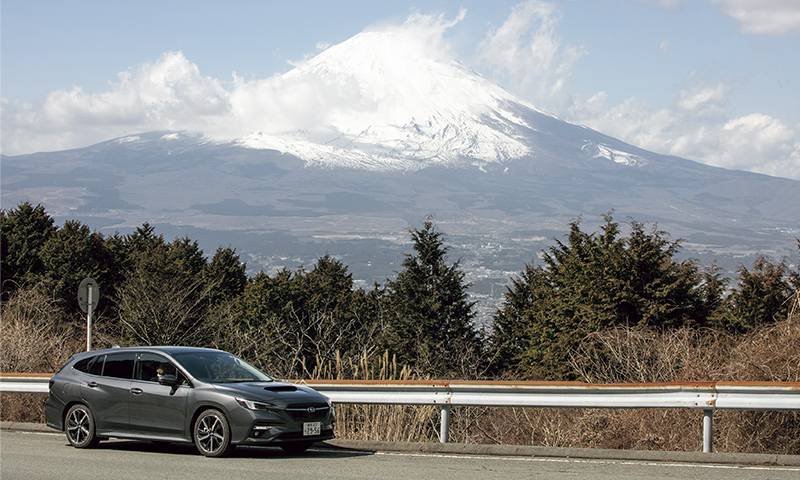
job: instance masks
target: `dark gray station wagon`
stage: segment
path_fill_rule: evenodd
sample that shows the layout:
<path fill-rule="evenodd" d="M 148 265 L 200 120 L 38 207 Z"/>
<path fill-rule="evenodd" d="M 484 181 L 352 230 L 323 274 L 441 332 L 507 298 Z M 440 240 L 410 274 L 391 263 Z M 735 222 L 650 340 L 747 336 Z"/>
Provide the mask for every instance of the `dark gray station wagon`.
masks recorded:
<path fill-rule="evenodd" d="M 291 453 L 302 453 L 314 442 L 333 438 L 334 411 L 327 398 L 308 387 L 277 381 L 236 356 L 219 350 L 183 347 L 133 347 L 93 351 L 74 355 L 49 381 L 49 397 L 45 405 L 47 425 L 65 433 L 70 444 L 79 448 L 93 447 L 100 440 L 115 437 L 170 442 L 193 442 L 202 455 L 214 457 L 227 455 L 237 445 L 276 445 Z"/>

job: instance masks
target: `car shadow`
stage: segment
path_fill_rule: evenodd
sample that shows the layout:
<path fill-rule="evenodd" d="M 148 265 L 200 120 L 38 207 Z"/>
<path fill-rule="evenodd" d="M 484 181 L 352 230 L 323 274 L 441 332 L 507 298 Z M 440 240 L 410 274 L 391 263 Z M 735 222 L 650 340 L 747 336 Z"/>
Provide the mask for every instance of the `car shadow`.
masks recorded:
<path fill-rule="evenodd" d="M 346 458 L 373 455 L 374 451 L 355 450 L 329 445 L 321 442 L 315 444 L 303 453 L 286 453 L 280 447 L 257 446 L 239 446 L 226 458 L 292 458 L 296 457 L 309 458 Z M 95 448 L 101 450 L 108 450 L 129 451 L 170 455 L 179 455 L 202 456 L 193 444 L 161 442 L 123 439 L 111 439 L 99 443 Z"/>

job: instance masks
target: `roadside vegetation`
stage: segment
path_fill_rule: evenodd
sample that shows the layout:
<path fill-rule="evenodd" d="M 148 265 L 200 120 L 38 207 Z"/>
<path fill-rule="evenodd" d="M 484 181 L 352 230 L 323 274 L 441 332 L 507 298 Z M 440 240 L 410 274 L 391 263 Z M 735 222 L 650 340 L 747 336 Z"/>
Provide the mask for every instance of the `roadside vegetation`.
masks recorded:
<path fill-rule="evenodd" d="M 85 349 L 85 318 L 75 300 L 79 282 L 87 276 L 96 279 L 104 295 L 95 316 L 93 347 L 178 344 L 218 348 L 237 354 L 276 377 L 298 379 L 356 379 L 573 380 L 595 383 L 626 383 L 684 381 L 757 381 L 800 382 L 800 272 L 786 260 L 759 259 L 753 266 L 741 266 L 736 281 L 728 282 L 715 267 L 679 259 L 680 241 L 671 240 L 668 233 L 635 221 L 621 226 L 609 213 L 597 233 L 582 232 L 580 219 L 570 222 L 569 232 L 513 278 L 488 332 L 475 329 L 475 310 L 459 262 L 449 262 L 446 238 L 430 217 L 408 232 L 413 243 L 394 279 L 368 289 L 356 288 L 346 265 L 325 253 L 310 267 L 268 275 L 261 272 L 249 278 L 233 246 L 221 247 L 209 257 L 188 236 L 168 241 L 146 222 L 129 235 L 103 235 L 72 219 L 59 228 L 42 207 L 24 203 L 13 209 L 0 211 L 2 259 L 2 327 L 0 331 L 0 372 L 54 372 L 73 354 Z M 478 408 L 455 408 L 452 413 L 451 442 L 699 451 L 702 443 L 701 412 L 678 410 L 613 410 Z M 800 414 L 796 412 L 716 412 L 714 445 L 718 451 L 800 454 Z M 439 411 L 433 407 L 387 407 L 338 405 L 337 436 L 348 438 L 405 441 L 437 441 Z M 2 394 L 2 420 L 43 421 L 42 395 Z"/>

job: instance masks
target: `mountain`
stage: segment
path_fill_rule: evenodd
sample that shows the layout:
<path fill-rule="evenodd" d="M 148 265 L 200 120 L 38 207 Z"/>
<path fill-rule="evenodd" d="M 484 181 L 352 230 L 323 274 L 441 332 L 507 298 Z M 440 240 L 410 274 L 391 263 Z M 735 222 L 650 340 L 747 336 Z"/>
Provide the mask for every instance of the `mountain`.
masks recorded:
<path fill-rule="evenodd" d="M 296 98 L 298 88 L 308 101 L 298 105 L 295 118 L 313 118 L 303 123 L 291 118 L 269 120 L 287 127 L 247 133 L 232 141 L 211 140 L 198 133 L 177 131 L 140 133 L 73 150 L 2 157 L 2 205 L 10 209 L 22 201 L 41 203 L 56 220 L 77 219 L 105 233 L 127 233 L 147 221 L 168 237 L 188 235 L 210 254 L 220 245 L 235 247 L 251 273 L 310 265 L 326 252 L 342 260 L 366 287 L 392 277 L 410 248 L 407 229 L 432 214 L 451 247 L 451 260 L 461 259 L 474 292 L 487 310 L 498 300 L 508 279 L 569 230 L 568 221 L 582 216 L 586 231 L 594 231 L 601 215 L 613 210 L 615 220 L 648 222 L 684 241 L 684 255 L 734 271 L 740 262 L 748 266 L 759 251 L 776 258 L 797 254 L 795 238 L 800 235 L 800 182 L 739 171 L 726 170 L 644 150 L 581 126 L 568 123 L 537 110 L 455 61 L 419 54 L 425 50 L 390 32 L 365 32 L 297 66 L 278 80 L 287 90 L 281 99 Z"/>
<path fill-rule="evenodd" d="M 531 151 L 524 141 L 525 131 L 531 128 L 512 112 L 521 101 L 459 63 L 429 57 L 430 50 L 413 38 L 394 31 L 361 33 L 346 41 L 327 50 L 284 75 L 283 82 L 288 85 L 312 86 L 308 95 L 324 97 L 318 102 L 310 102 L 318 121 L 310 128 L 273 134 L 256 132 L 241 139 L 240 143 L 246 147 L 277 149 L 322 166 L 363 168 L 373 170 L 414 170 L 434 165 L 463 166 L 473 164 L 500 163 L 511 158 L 520 158 Z"/>

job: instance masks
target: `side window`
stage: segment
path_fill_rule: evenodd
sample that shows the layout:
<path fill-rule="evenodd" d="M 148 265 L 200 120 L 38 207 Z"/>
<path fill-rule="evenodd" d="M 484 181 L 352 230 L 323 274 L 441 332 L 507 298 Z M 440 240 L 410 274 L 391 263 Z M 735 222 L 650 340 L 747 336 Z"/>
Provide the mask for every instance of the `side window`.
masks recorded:
<path fill-rule="evenodd" d="M 102 375 L 105 361 L 106 355 L 100 355 L 93 358 L 93 359 L 88 366 L 89 370 L 86 372 L 93 375 Z"/>
<path fill-rule="evenodd" d="M 84 373 L 95 375 L 101 375 L 102 373 L 104 363 L 105 355 L 99 355 L 97 356 L 88 357 L 79 361 L 75 364 L 73 368 Z"/>
<path fill-rule="evenodd" d="M 158 382 L 160 377 L 164 375 L 174 375 L 179 380 L 179 384 L 184 385 L 188 384 L 184 375 L 171 363 L 164 357 L 156 354 L 148 353 L 137 354 L 136 373 L 134 378 L 137 380 L 153 382 Z"/>
<path fill-rule="evenodd" d="M 84 373 L 88 373 L 89 371 L 89 363 L 96 359 L 95 358 L 94 356 L 92 357 L 85 358 L 75 363 L 74 368 L 79 371 Z"/>
<path fill-rule="evenodd" d="M 121 353 L 119 354 L 111 354 L 107 355 L 103 372 L 103 376 L 126 379 L 131 379 L 133 375 L 134 359 L 135 357 L 134 353 Z"/>

